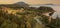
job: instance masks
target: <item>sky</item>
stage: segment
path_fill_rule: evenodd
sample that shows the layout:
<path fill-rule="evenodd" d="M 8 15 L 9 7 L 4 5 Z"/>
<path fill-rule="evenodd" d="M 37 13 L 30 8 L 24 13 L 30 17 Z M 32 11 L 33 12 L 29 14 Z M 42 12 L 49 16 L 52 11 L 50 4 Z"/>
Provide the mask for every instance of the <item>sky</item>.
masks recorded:
<path fill-rule="evenodd" d="M 12 4 L 17 2 L 21 2 L 21 1 L 25 2 L 29 4 L 50 4 L 48 3 L 55 4 L 60 4 L 60 0 L 0 0 L 0 4 Z"/>

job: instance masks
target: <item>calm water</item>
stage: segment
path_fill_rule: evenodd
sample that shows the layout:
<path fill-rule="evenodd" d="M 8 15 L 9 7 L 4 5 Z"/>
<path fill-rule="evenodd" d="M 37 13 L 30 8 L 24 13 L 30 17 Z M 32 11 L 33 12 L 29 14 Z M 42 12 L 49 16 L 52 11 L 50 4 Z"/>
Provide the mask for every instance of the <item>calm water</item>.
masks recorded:
<path fill-rule="evenodd" d="M 57 14 L 60 18 L 60 5 L 30 5 L 33 7 L 37 7 L 38 8 L 40 6 L 47 6 L 51 7 L 56 11 L 53 15 L 53 16 L 51 17 L 56 18 Z"/>

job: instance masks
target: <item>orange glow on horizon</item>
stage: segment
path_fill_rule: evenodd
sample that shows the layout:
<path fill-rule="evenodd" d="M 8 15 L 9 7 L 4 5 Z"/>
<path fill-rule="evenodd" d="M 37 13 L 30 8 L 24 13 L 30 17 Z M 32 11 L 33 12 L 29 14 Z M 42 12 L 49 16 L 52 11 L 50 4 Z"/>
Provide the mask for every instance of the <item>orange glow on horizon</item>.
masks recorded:
<path fill-rule="evenodd" d="M 50 1 L 46 0 L 0 0 L 0 4 L 12 4 L 18 2 L 23 1 L 29 4 L 45 4 L 49 3 L 56 4 L 60 4 L 60 0 L 48 0 Z"/>

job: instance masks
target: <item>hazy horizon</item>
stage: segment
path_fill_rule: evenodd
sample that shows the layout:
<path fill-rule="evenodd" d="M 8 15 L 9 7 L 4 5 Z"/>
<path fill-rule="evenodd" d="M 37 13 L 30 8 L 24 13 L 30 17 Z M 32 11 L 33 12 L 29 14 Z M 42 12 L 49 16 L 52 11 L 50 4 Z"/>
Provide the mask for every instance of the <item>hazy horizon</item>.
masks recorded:
<path fill-rule="evenodd" d="M 48 3 L 55 4 L 60 4 L 60 0 L 0 0 L 0 4 L 12 4 L 17 2 L 21 2 L 21 1 L 25 2 L 29 4 L 50 4 Z"/>

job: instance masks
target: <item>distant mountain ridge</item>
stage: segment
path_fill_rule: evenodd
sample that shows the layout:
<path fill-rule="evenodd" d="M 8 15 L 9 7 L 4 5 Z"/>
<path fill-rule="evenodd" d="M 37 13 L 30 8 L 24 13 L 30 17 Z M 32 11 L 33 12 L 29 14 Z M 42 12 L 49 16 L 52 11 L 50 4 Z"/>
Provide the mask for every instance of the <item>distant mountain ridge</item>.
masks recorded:
<path fill-rule="evenodd" d="M 30 6 L 24 2 L 16 2 L 18 3 L 10 4 L 0 4 L 0 6 L 12 8 L 28 8 Z"/>
<path fill-rule="evenodd" d="M 26 3 L 24 2 L 16 2 L 18 3 L 13 3 L 24 7 L 26 7 L 30 6 Z"/>

